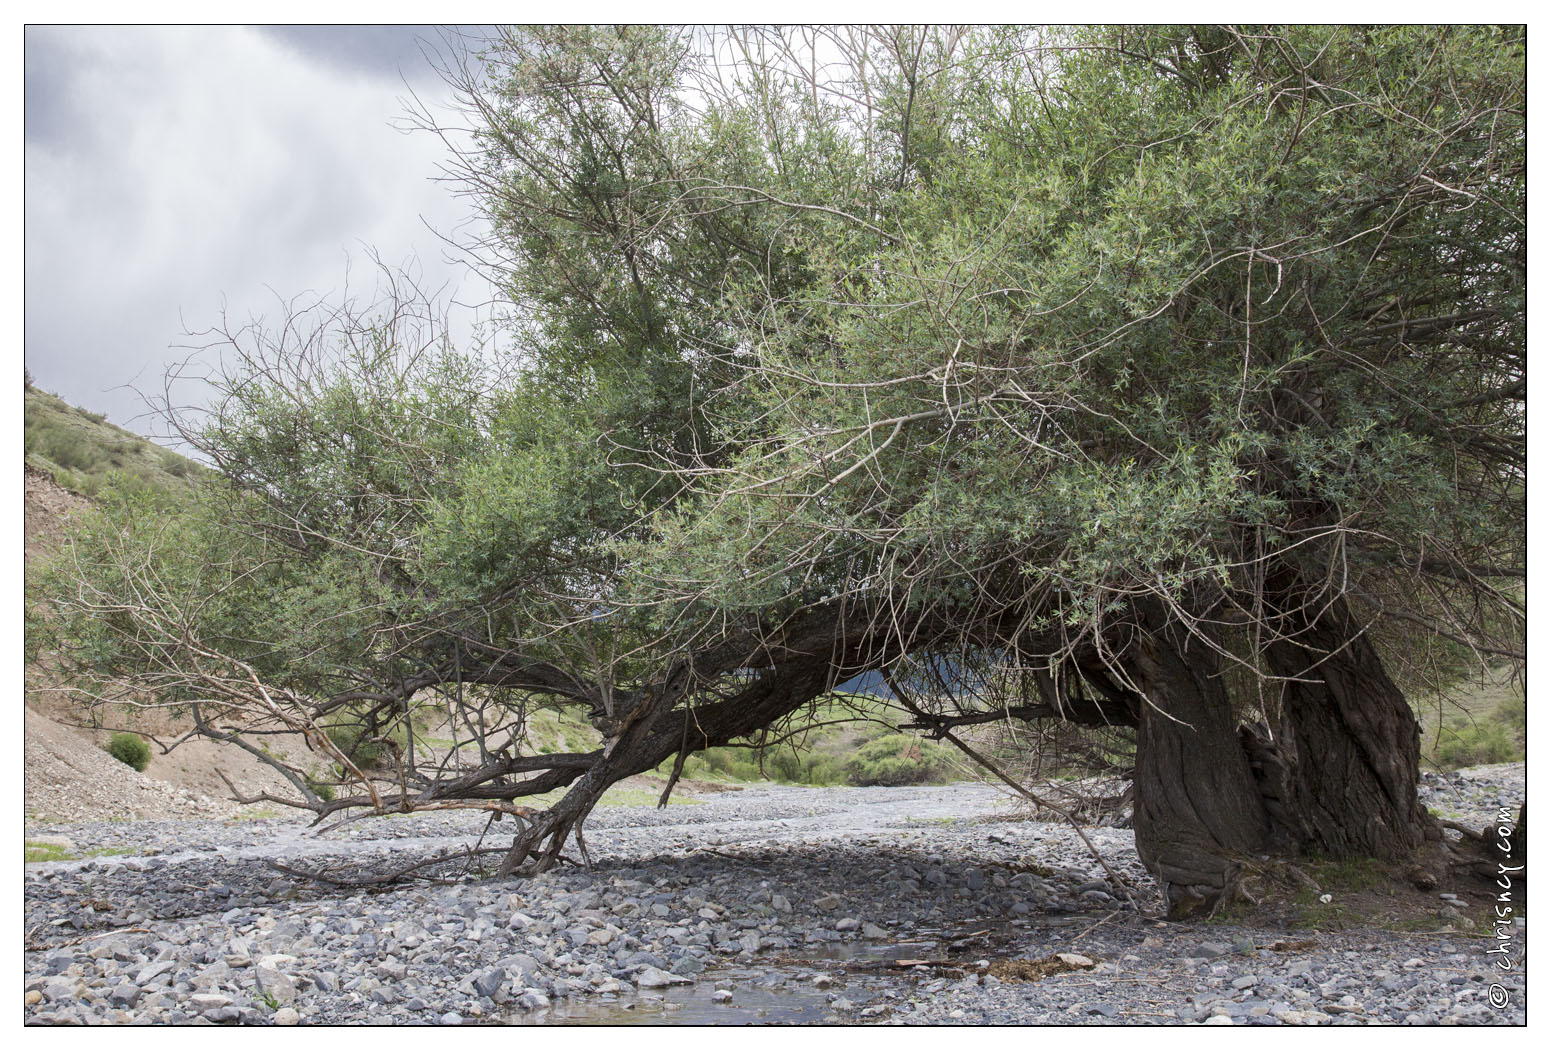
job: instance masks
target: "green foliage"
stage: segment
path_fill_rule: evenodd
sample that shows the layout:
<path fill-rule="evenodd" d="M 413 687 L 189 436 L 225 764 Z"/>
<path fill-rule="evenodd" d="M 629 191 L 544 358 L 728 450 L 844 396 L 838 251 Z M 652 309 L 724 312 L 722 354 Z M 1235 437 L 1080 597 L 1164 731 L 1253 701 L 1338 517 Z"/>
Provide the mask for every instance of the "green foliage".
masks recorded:
<path fill-rule="evenodd" d="M 867 742 L 845 765 L 848 782 L 857 785 L 881 785 L 890 786 L 912 784 L 940 783 L 951 778 L 953 771 L 947 746 L 907 734 L 892 734 Z"/>
<path fill-rule="evenodd" d="M 591 751 L 601 745 L 597 731 L 572 709 L 543 708 L 528 713 L 524 748 L 527 752 L 544 754 Z"/>
<path fill-rule="evenodd" d="M 1471 766 L 1524 761 L 1526 745 L 1526 704 L 1524 698 L 1500 701 L 1496 707 L 1481 715 L 1455 714 L 1446 719 L 1431 749 L 1429 758 L 1441 769 L 1450 770 Z"/>
<path fill-rule="evenodd" d="M 150 748 L 146 741 L 138 735 L 127 732 L 114 733 L 105 750 L 116 759 L 138 771 L 144 771 L 149 764 L 152 757 Z"/>
<path fill-rule="evenodd" d="M 1484 666 L 1478 661 L 1470 660 L 1467 653 L 1449 678 L 1450 687 L 1444 691 L 1417 692 L 1412 701 L 1422 728 L 1422 761 L 1442 771 L 1480 764 L 1524 761 L 1526 745 L 1526 692 L 1522 678 L 1516 676 L 1513 664 L 1498 659 Z"/>

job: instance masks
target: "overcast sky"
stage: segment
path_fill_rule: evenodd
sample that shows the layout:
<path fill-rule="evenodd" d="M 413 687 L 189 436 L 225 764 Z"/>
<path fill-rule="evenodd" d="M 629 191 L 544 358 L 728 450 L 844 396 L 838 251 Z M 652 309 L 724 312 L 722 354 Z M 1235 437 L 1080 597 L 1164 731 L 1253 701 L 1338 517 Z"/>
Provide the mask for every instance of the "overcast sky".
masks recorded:
<path fill-rule="evenodd" d="M 131 385 L 157 389 L 186 332 L 208 329 L 227 311 L 234 320 L 276 312 L 276 295 L 338 292 L 353 261 L 352 288 L 368 273 L 367 247 L 394 264 L 416 258 L 432 288 L 452 281 L 464 300 L 484 301 L 481 283 L 445 258 L 449 251 L 426 225 L 449 234 L 468 217 L 469 204 L 433 179 L 446 148 L 433 135 L 397 130 L 409 88 L 426 101 L 449 95 L 422 54 L 420 41 L 438 42 L 428 27 L 328 28 L 38 28 L 25 33 L 25 352 L 35 384 L 142 434 L 156 430 Z"/>

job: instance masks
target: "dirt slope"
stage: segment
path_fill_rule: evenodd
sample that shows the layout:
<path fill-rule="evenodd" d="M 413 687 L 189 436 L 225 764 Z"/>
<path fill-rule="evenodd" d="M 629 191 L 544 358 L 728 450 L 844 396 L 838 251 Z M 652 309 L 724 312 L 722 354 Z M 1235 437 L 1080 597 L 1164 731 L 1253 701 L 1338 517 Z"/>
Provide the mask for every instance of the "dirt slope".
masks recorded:
<path fill-rule="evenodd" d="M 279 775 L 244 751 L 206 740 L 187 741 L 167 755 L 153 742 L 153 760 L 143 774 L 113 759 L 103 749 L 113 730 L 81 727 L 86 718 L 52 670 L 46 657 L 25 670 L 26 709 L 24 731 L 26 813 L 29 821 L 73 821 L 227 816 L 251 809 L 234 803 L 219 774 L 224 772 L 246 795 L 265 790 L 292 796 L 295 792 Z M 25 470 L 25 556 L 27 564 L 60 548 L 69 518 L 90 507 L 88 500 L 57 485 L 47 474 L 30 468 Z M 188 729 L 179 719 L 158 708 L 115 712 L 107 721 L 169 745 Z M 271 738 L 265 742 L 274 752 L 322 767 L 321 761 L 308 757 L 299 739 Z"/>
<path fill-rule="evenodd" d="M 39 555 L 57 550 L 62 540 L 66 521 L 72 515 L 90 507 L 90 501 L 59 486 L 42 471 L 27 466 L 24 470 L 25 498 L 25 560 L 30 564 Z"/>

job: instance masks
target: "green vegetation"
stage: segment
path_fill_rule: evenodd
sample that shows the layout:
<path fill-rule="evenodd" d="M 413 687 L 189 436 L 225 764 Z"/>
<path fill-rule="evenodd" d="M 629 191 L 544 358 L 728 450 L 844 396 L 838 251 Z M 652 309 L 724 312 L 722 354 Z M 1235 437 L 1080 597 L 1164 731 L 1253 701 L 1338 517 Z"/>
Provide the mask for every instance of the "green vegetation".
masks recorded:
<path fill-rule="evenodd" d="M 58 397 L 29 385 L 25 390 L 24 423 L 25 463 L 50 475 L 59 485 L 87 496 L 100 496 L 112 489 L 145 488 L 161 492 L 187 492 L 195 480 L 209 473 L 191 460 L 107 422 L 104 416 L 71 406 Z"/>
<path fill-rule="evenodd" d="M 909 734 L 889 734 L 866 743 L 846 765 L 847 780 L 856 785 L 896 785 L 940 783 L 949 779 L 953 772 L 950 752 L 947 746 Z"/>
<path fill-rule="evenodd" d="M 82 858 L 119 856 L 132 854 L 135 848 L 127 845 L 106 846 L 88 849 L 80 852 L 69 851 L 57 844 L 29 840 L 24 842 L 24 856 L 26 862 L 76 860 Z"/>
<path fill-rule="evenodd" d="M 75 860 L 78 856 L 58 844 L 44 843 L 33 841 L 24 841 L 24 861 L 29 862 L 46 862 L 66 860 Z"/>
<path fill-rule="evenodd" d="M 149 764 L 152 756 L 148 743 L 138 735 L 126 732 L 113 734 L 105 750 L 116 759 L 142 773 Z"/>
<path fill-rule="evenodd" d="M 1419 705 L 1419 717 L 1423 725 L 1422 744 L 1424 762 L 1445 771 L 1476 765 L 1524 761 L 1526 745 L 1526 698 L 1522 682 L 1512 680 L 1510 668 L 1496 664 L 1485 682 L 1459 687 L 1445 695 L 1442 699 Z"/>
<path fill-rule="evenodd" d="M 588 752 L 600 746 L 601 739 L 596 729 L 574 709 L 541 708 L 528 712 L 525 740 L 528 753 L 548 754 L 571 752 Z"/>
<path fill-rule="evenodd" d="M 616 785 L 607 790 L 599 801 L 599 805 L 608 806 L 655 806 L 660 798 L 660 792 L 633 788 L 623 785 Z M 684 798 L 678 795 L 669 798 L 669 805 L 703 805 L 703 800 Z"/>
<path fill-rule="evenodd" d="M 1522 698 L 1502 701 L 1482 717 L 1459 713 L 1447 717 L 1426 757 L 1440 769 L 1449 770 L 1471 766 L 1524 761 L 1526 745 L 1526 701 Z"/>

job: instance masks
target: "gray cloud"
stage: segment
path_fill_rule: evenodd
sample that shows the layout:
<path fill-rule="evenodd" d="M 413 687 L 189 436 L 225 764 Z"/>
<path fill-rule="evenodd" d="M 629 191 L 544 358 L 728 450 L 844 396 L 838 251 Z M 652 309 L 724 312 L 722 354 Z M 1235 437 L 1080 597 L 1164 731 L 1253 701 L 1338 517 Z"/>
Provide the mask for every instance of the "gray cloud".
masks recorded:
<path fill-rule="evenodd" d="M 348 256 L 364 266 L 363 246 L 374 246 L 389 262 L 418 258 L 432 287 L 453 280 L 481 300 L 479 281 L 443 261 L 444 246 L 425 224 L 448 231 L 467 217 L 468 205 L 433 180 L 445 147 L 429 134 L 404 134 L 392 125 L 403 113 L 401 71 L 422 98 L 438 98 L 441 85 L 420 58 L 414 38 L 435 36 L 416 26 L 370 30 L 277 28 L 31 28 L 26 33 L 26 358 L 36 383 L 126 425 L 143 410 L 130 382 L 156 388 L 185 331 L 205 329 L 218 320 L 223 303 L 236 319 L 274 308 L 274 296 L 342 288 Z"/>
<path fill-rule="evenodd" d="M 340 70 L 350 70 L 398 80 L 401 76 L 412 84 L 428 79 L 433 75 L 425 57 L 428 53 L 432 55 L 442 46 L 443 30 L 431 25 L 360 27 L 336 26 L 263 26 L 259 31 L 310 59 Z"/>

